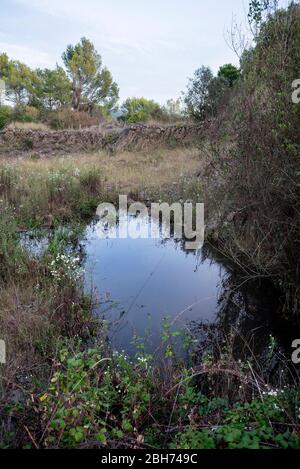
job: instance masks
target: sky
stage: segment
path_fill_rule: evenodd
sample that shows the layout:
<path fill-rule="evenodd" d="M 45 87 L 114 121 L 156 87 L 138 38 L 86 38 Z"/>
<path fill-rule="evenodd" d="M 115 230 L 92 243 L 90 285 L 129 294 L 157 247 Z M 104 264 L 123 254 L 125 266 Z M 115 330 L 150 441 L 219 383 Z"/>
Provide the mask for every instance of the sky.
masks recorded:
<path fill-rule="evenodd" d="M 246 21 L 248 0 L 80 0 L 0 0 L 0 52 L 6 52 L 10 58 L 21 60 L 31 67 L 55 67 L 56 63 L 61 64 L 61 55 L 68 44 L 75 44 L 84 36 L 91 40 L 102 57 L 104 63 L 111 72 L 120 89 L 120 101 L 133 96 L 138 97 L 143 96 L 163 104 L 169 99 L 179 97 L 196 69 L 202 65 L 210 66 L 215 73 L 223 63 L 238 64 L 238 58 L 228 45 L 226 38 L 233 21 L 245 25 Z"/>

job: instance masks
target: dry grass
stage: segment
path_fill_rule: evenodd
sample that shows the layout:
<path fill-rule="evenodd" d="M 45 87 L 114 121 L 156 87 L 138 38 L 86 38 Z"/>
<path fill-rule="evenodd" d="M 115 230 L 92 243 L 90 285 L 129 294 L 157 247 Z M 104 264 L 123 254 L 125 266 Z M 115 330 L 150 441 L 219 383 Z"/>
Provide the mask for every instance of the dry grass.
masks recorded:
<path fill-rule="evenodd" d="M 126 194 L 143 199 L 146 193 L 158 197 L 165 194 L 167 189 L 179 184 L 186 185 L 185 181 L 198 173 L 200 168 L 205 164 L 205 159 L 199 150 L 194 148 L 187 149 L 159 150 L 152 152 L 124 152 L 111 157 L 105 152 L 47 159 L 9 158 L 0 160 L 0 209 L 4 207 L 14 210 L 15 215 L 26 225 L 26 221 L 34 217 L 42 223 L 46 223 L 51 219 L 55 218 L 65 220 L 71 218 L 82 205 L 90 205 L 92 210 L 99 201 L 115 199 L 118 194 Z M 178 200 L 182 197 L 178 188 Z"/>
<path fill-rule="evenodd" d="M 165 149 L 148 152 L 124 152 L 112 157 L 105 154 L 101 154 L 98 160 L 101 166 L 103 175 L 108 184 L 122 189 L 124 193 L 137 192 L 145 191 L 148 187 L 153 187 L 163 192 L 164 188 L 170 184 L 177 183 L 179 178 L 195 175 L 203 163 L 202 156 L 198 148 L 188 148 L 186 149 L 177 149 L 169 150 Z"/>
<path fill-rule="evenodd" d="M 8 129 L 12 129 L 31 130 L 36 130 L 51 131 L 51 129 L 47 125 L 40 122 L 38 123 L 33 122 L 29 123 L 24 122 L 11 122 L 7 127 Z"/>

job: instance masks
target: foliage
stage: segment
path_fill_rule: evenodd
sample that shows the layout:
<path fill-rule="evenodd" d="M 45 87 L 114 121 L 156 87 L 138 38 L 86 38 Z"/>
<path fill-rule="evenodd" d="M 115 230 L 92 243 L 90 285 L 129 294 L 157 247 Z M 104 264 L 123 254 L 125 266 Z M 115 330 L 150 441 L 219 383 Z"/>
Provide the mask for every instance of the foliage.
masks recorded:
<path fill-rule="evenodd" d="M 159 105 L 155 102 L 151 100 L 144 98 L 128 98 L 123 104 L 121 108 L 122 114 L 121 119 L 129 123 L 133 123 L 144 122 L 151 119 L 160 119 L 162 115 L 162 111 Z"/>
<path fill-rule="evenodd" d="M 232 88 L 236 82 L 237 82 L 240 77 L 240 72 L 238 68 L 231 64 L 226 64 L 222 66 L 221 66 L 218 72 L 218 78 L 224 82 L 228 88 Z"/>
<path fill-rule="evenodd" d="M 74 46 L 69 45 L 63 55 L 63 60 L 67 71 L 57 65 L 55 69 L 42 69 L 32 70 L 27 65 L 15 60 L 10 60 L 6 54 L 0 54 L 0 79 L 4 80 L 6 87 L 6 99 L 10 101 L 18 108 L 28 105 L 41 110 L 55 110 L 72 105 L 74 110 L 86 111 L 91 114 L 93 110 L 106 114 L 114 108 L 118 99 L 118 87 L 107 68 L 103 67 L 101 57 L 97 52 L 93 44 L 87 38 L 82 38 L 80 42 Z"/>
<path fill-rule="evenodd" d="M 202 66 L 202 67 L 196 70 L 194 74 L 194 77 L 189 79 L 189 83 L 186 92 L 184 96 L 184 100 L 187 110 L 188 115 L 197 120 L 203 120 L 207 115 L 209 111 L 209 105 L 208 101 L 209 93 L 209 88 L 213 79 L 213 74 L 210 68 Z"/>
<path fill-rule="evenodd" d="M 138 439 L 138 429 L 149 404 L 152 385 L 149 373 L 144 367 L 133 366 L 127 357 L 116 352 L 109 356 L 105 352 L 104 346 L 100 346 L 80 351 L 80 343 L 74 354 L 69 346 L 60 348 L 59 355 L 59 361 L 47 392 L 40 396 L 40 404 L 45 422 L 50 421 L 45 437 L 45 446 L 52 447 L 72 448 L 87 444 L 92 441 L 101 446 L 106 446 L 110 440 Z"/>
<path fill-rule="evenodd" d="M 39 398 L 43 421 L 47 423 L 44 443 L 46 447 L 74 448 L 99 446 L 120 447 L 143 447 L 144 442 L 155 447 L 162 447 L 164 438 L 170 448 L 183 449 L 233 449 L 298 448 L 300 443 L 299 435 L 292 430 L 298 426 L 300 400 L 299 389 L 268 390 L 259 397 L 233 404 L 226 399 L 217 397 L 210 397 L 201 393 L 194 381 L 187 379 L 190 371 L 184 368 L 174 383 L 181 381 L 181 385 L 176 393 L 175 405 L 173 395 L 168 399 L 154 378 L 150 358 L 143 354 L 142 343 L 138 348 L 136 360 L 132 361 L 122 353 L 112 353 L 105 347 L 103 342 L 88 348 L 83 346 L 82 342 L 75 343 L 71 341 L 60 344 L 58 360 L 48 388 Z M 164 422 L 171 424 L 170 415 L 174 422 L 180 423 L 185 427 L 183 431 L 162 435 L 159 429 L 164 427 Z"/>
<path fill-rule="evenodd" d="M 206 398 L 200 404 L 200 411 L 202 415 L 207 415 L 212 419 L 216 411 L 221 412 L 222 424 L 210 429 L 200 430 L 191 426 L 187 431 L 179 434 L 175 438 L 176 444 L 170 446 L 179 449 L 235 449 L 298 448 L 300 443 L 300 436 L 293 430 L 293 426 L 285 425 L 287 416 L 293 416 L 295 423 L 299 418 L 299 388 L 285 390 L 280 392 L 276 391 L 265 393 L 263 399 L 254 399 L 249 402 L 236 404 L 232 407 L 225 403 L 225 406 L 221 406 L 218 399 L 210 400 Z"/>
<path fill-rule="evenodd" d="M 12 109 L 8 106 L 1 106 L 0 104 L 0 130 L 4 129 L 10 122 L 12 117 Z"/>
<path fill-rule="evenodd" d="M 33 99 L 35 92 L 35 86 L 37 86 L 38 80 L 37 74 L 27 66 L 19 61 L 8 60 L 7 55 L 2 53 L 0 61 L 0 77 L 5 81 L 6 87 L 6 98 L 15 105 L 20 105 L 29 103 L 31 99 Z"/>
<path fill-rule="evenodd" d="M 66 73 L 62 67 L 57 66 L 55 70 L 45 69 L 37 69 L 37 75 L 39 79 L 39 84 L 37 92 L 38 98 L 41 104 L 44 108 L 52 110 L 52 109 L 71 104 L 71 84 L 66 74 Z"/>
<path fill-rule="evenodd" d="M 184 102 L 186 106 L 186 111 L 189 116 L 196 120 L 202 120 L 218 114 L 224 99 L 229 93 L 229 89 L 233 88 L 240 76 L 240 71 L 233 64 L 226 64 L 221 66 L 216 77 L 214 77 L 212 71 L 208 68 L 203 66 L 195 71 L 193 79 L 189 79 L 187 90 L 184 94 Z"/>
<path fill-rule="evenodd" d="M 251 0 L 249 5 L 249 9 L 248 16 L 250 23 L 254 23 L 257 25 L 261 23 L 264 18 L 264 13 L 276 10 L 278 4 L 278 0 Z"/>
<path fill-rule="evenodd" d="M 240 256 L 243 265 L 249 275 L 262 275 L 269 278 L 286 294 L 286 307 L 290 314 L 299 312 L 299 256 L 299 230 L 300 224 L 299 213 L 299 106 L 292 103 L 292 84 L 299 72 L 300 28 L 300 5 L 292 4 L 285 10 L 279 10 L 262 23 L 255 39 L 255 46 L 242 57 L 242 78 L 232 94 L 226 108 L 220 114 L 212 130 L 214 141 L 218 140 L 219 146 L 216 152 L 223 155 L 221 172 L 224 177 L 224 184 L 219 187 L 219 196 L 215 191 L 213 199 L 221 201 L 223 207 L 227 206 L 236 214 L 235 221 L 223 230 L 223 247 L 225 252 L 234 257 Z M 227 142 L 231 142 L 230 150 Z"/>
<path fill-rule="evenodd" d="M 40 117 L 40 113 L 39 109 L 33 106 L 25 105 L 18 105 L 13 108 L 12 113 L 12 120 L 15 121 L 25 123 L 39 122 L 38 121 Z"/>
<path fill-rule="evenodd" d="M 118 99 L 118 86 L 113 80 L 111 74 L 108 69 L 102 66 L 102 60 L 91 41 L 83 37 L 75 46 L 69 45 L 62 56 L 68 75 L 71 78 L 73 95 L 72 102 L 73 109 L 79 110 L 82 103 L 87 102 L 96 105 L 102 105 L 109 110 L 114 108 Z"/>
<path fill-rule="evenodd" d="M 0 281 L 6 281 L 12 276 L 17 277 L 23 270 L 26 260 L 26 255 L 22 250 L 16 232 L 16 225 L 12 216 L 8 213 L 1 213 L 1 206 L 0 209 Z M 0 173 L 0 180 L 4 180 L 4 175 Z M 12 177 L 7 175 L 6 177 Z"/>

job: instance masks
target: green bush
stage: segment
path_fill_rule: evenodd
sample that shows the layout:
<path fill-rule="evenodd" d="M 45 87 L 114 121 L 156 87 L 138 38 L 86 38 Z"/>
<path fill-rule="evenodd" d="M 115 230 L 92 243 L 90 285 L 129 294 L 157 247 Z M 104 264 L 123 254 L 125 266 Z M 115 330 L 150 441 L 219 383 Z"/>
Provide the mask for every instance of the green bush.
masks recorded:
<path fill-rule="evenodd" d="M 299 388 L 293 388 L 280 391 L 274 390 L 263 394 L 262 398 L 243 403 L 239 403 L 230 408 L 225 405 L 220 400 L 204 398 L 205 402 L 199 405 L 199 413 L 203 415 L 202 409 L 204 404 L 211 421 L 209 429 L 197 430 L 191 426 L 184 432 L 179 433 L 175 438 L 175 443 L 170 444 L 171 448 L 184 449 L 265 449 L 269 448 L 286 449 L 299 447 L 299 435 L 293 429 L 293 425 L 287 425 L 287 419 L 291 419 L 295 424 L 299 418 L 298 412 L 299 406 Z M 216 415 L 222 423 L 214 426 L 213 422 Z"/>
<path fill-rule="evenodd" d="M 160 120 L 163 116 L 163 112 L 159 104 L 155 103 L 154 101 L 143 98 L 128 98 L 123 104 L 121 109 L 123 114 L 120 119 L 125 121 L 128 123 L 133 123 L 146 122 L 151 119 Z"/>
<path fill-rule="evenodd" d="M 44 422 L 50 422 L 46 426 L 44 446 L 51 448 L 76 448 L 82 444 L 87 445 L 92 441 L 104 446 L 110 441 L 114 440 L 121 441 L 126 438 L 134 438 L 136 428 L 143 423 L 149 406 L 151 389 L 152 389 L 151 378 L 146 366 L 141 364 L 138 369 L 131 364 L 127 357 L 116 352 L 108 357 L 101 346 L 80 351 L 82 344 L 74 344 L 71 348 L 68 342 L 66 347 L 60 347 L 59 361 L 47 392 L 40 396 L 40 405 Z M 72 350 L 74 346 L 76 351 Z"/>
<path fill-rule="evenodd" d="M 4 129 L 9 123 L 10 123 L 12 115 L 12 110 L 10 107 L 6 106 L 0 106 L 0 130 Z"/>

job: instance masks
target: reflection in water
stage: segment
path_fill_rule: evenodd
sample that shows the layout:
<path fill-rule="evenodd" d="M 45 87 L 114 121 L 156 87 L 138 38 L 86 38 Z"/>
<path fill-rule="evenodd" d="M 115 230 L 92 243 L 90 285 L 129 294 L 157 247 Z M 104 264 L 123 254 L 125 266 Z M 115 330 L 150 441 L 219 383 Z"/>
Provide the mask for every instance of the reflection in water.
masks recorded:
<path fill-rule="evenodd" d="M 130 345 L 134 334 L 146 340 L 148 349 L 152 351 L 160 344 L 163 319 L 167 317 L 169 323 L 173 324 L 174 329 L 181 329 L 192 321 L 215 322 L 220 287 L 226 271 L 217 261 L 202 258 L 201 254 L 183 250 L 181 244 L 173 239 L 163 240 L 164 231 L 160 229 L 162 239 L 103 239 L 103 231 L 108 228 L 100 221 L 87 228 L 85 245 L 86 257 L 86 290 L 96 290 L 99 300 L 97 311 L 105 317 L 110 323 L 110 336 L 113 348 L 130 352 L 135 349 Z M 143 235 L 151 228 L 147 218 L 140 228 Z M 130 218 L 129 224 L 136 223 L 135 218 Z M 125 222 L 121 219 L 120 224 Z"/>

